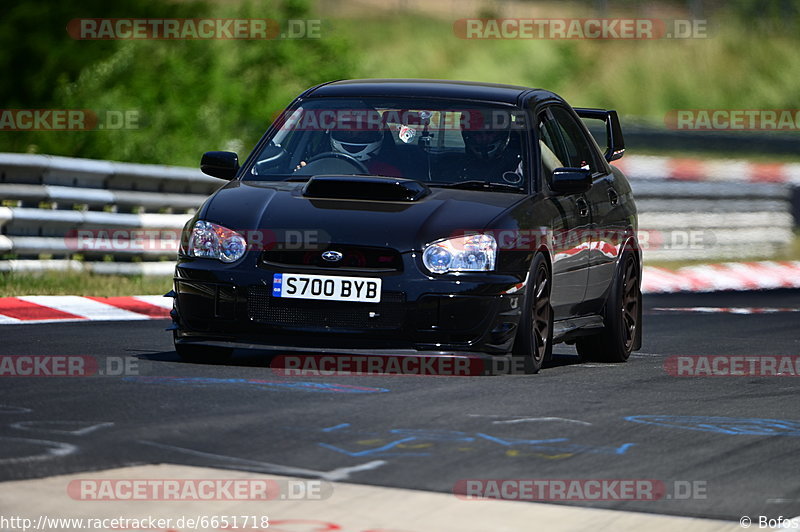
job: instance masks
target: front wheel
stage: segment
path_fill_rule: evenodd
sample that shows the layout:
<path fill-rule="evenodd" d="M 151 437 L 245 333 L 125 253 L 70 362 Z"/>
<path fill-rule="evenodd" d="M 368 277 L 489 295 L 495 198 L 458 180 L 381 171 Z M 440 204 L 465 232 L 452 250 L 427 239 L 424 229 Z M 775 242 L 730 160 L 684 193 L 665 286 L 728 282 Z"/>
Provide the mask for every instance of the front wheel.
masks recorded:
<path fill-rule="evenodd" d="M 641 324 L 641 306 L 642 296 L 640 288 L 640 271 L 636 257 L 631 250 L 626 249 L 623 253 L 613 281 L 604 312 L 604 327 L 601 333 L 576 339 L 576 349 L 583 360 L 611 362 L 626 362 L 632 351 L 640 346 Z"/>
<path fill-rule="evenodd" d="M 525 359 L 525 372 L 532 374 L 538 373 L 543 363 L 551 358 L 553 337 L 553 313 L 550 300 L 551 288 L 551 280 L 547 260 L 543 254 L 537 253 L 532 264 L 530 280 L 524 308 L 516 338 L 513 347 L 513 355 Z"/>

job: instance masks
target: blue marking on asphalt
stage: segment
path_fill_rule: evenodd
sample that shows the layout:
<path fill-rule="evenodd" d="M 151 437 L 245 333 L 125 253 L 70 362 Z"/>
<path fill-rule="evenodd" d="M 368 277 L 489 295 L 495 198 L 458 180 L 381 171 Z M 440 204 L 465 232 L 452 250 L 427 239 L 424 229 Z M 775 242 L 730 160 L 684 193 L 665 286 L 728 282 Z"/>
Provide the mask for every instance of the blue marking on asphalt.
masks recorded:
<path fill-rule="evenodd" d="M 615 454 L 625 454 L 629 448 L 636 445 L 635 443 L 627 443 L 623 444 L 614 451 Z"/>
<path fill-rule="evenodd" d="M 800 421 L 756 418 L 745 418 L 702 416 L 640 415 L 624 417 L 625 420 L 639 423 L 691 430 L 733 435 L 786 436 L 800 436 Z"/>
<path fill-rule="evenodd" d="M 320 446 L 354 457 L 366 456 L 379 453 L 383 456 L 389 456 L 395 454 L 406 456 L 429 456 L 430 453 L 407 452 L 389 453 L 385 452 L 401 444 L 416 440 L 416 437 L 410 437 L 397 440 L 385 445 L 371 449 L 367 449 L 360 451 L 350 451 L 325 443 L 318 443 Z"/>
<path fill-rule="evenodd" d="M 337 430 L 343 428 L 349 427 L 351 425 L 348 423 L 341 423 L 341 424 L 334 426 L 322 429 L 321 428 L 322 432 L 329 432 Z"/>
<path fill-rule="evenodd" d="M 266 389 L 282 389 L 326 393 L 384 393 L 390 391 L 384 388 L 359 386 L 342 384 L 301 381 L 289 381 L 231 378 L 181 377 L 156 377 L 140 376 L 138 377 L 123 377 L 124 381 L 148 384 L 170 384 L 203 386 L 208 385 L 240 385 L 251 386 Z"/>
<path fill-rule="evenodd" d="M 527 445 L 541 445 L 549 443 L 567 442 L 569 438 L 559 438 L 539 440 L 506 440 L 482 433 L 477 433 L 477 435 L 486 439 L 505 446 L 511 446 L 520 444 Z"/>

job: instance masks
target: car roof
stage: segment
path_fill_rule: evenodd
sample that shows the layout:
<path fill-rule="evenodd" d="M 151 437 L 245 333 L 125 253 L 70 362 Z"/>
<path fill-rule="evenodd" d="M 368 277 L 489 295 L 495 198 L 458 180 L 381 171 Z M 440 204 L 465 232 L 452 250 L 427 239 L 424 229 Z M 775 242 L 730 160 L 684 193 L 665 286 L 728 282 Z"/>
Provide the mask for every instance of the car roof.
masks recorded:
<path fill-rule="evenodd" d="M 520 104 L 521 98 L 552 99 L 563 100 L 555 94 L 549 91 L 521 86 L 464 81 L 421 79 L 355 79 L 336 81 L 320 85 L 309 90 L 303 97 L 367 97 L 371 96 L 394 97 L 416 97 L 449 98 L 498 102 L 510 104 Z"/>

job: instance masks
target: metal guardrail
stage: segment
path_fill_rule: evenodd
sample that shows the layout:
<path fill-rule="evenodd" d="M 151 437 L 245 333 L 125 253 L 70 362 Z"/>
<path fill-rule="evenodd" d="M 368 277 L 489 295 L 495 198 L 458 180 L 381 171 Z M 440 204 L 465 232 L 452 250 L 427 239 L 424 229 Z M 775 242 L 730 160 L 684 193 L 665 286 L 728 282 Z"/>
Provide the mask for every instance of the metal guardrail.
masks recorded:
<path fill-rule="evenodd" d="M 178 232 L 204 199 L 224 183 L 190 168 L 123 163 L 52 156 L 0 153 L 0 271 L 84 270 L 99 273 L 161 275 L 172 275 Z M 781 251 L 792 240 L 791 186 L 729 182 L 680 182 L 636 179 L 632 180 L 640 217 L 641 236 L 646 259 L 718 259 L 770 257 Z M 154 234 L 161 243 L 152 242 Z"/>
<path fill-rule="evenodd" d="M 175 243 L 175 236 L 203 201 L 224 183 L 192 168 L 124 163 L 53 156 L 3 153 L 0 157 L 0 240 L 0 271 L 84 270 L 100 273 L 170 275 L 174 267 L 175 250 L 163 244 L 142 241 L 155 235 Z M 82 244 L 80 230 L 95 236 L 89 246 Z M 103 241 L 104 230 L 109 238 Z"/>
<path fill-rule="evenodd" d="M 793 239 L 794 218 L 792 214 L 792 187 L 788 185 L 740 183 L 736 182 L 689 182 L 633 180 L 632 184 L 639 213 L 640 234 L 645 260 L 685 260 L 690 259 L 713 260 L 744 259 L 773 257 L 786 249 Z"/>

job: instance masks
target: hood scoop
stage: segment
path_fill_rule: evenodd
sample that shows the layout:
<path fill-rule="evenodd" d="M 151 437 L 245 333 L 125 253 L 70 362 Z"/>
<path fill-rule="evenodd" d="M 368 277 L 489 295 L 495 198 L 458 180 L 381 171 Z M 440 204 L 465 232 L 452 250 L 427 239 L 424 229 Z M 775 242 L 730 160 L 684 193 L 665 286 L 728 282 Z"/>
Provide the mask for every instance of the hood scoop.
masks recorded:
<path fill-rule="evenodd" d="M 313 198 L 348 199 L 382 201 L 416 201 L 429 194 L 431 190 L 425 185 L 416 181 L 402 178 L 371 176 L 315 176 L 308 181 L 303 190 L 303 196 Z"/>

